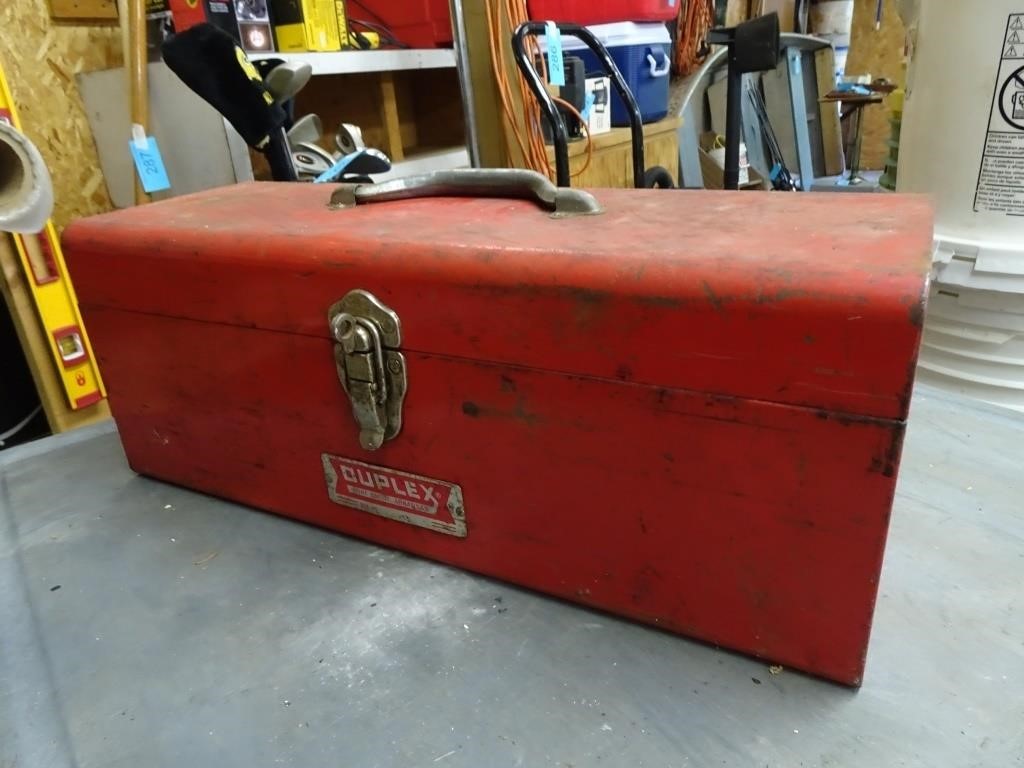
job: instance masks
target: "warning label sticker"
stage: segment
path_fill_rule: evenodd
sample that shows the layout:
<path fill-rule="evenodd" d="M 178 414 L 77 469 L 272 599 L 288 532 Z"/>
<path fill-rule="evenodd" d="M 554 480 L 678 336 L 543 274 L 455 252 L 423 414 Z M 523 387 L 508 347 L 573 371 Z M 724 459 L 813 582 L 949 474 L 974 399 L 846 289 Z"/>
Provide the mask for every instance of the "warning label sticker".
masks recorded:
<path fill-rule="evenodd" d="M 973 210 L 1024 216 L 1024 13 L 1009 15 L 1000 46 L 1000 61 L 990 111 L 987 135 L 980 165 Z"/>

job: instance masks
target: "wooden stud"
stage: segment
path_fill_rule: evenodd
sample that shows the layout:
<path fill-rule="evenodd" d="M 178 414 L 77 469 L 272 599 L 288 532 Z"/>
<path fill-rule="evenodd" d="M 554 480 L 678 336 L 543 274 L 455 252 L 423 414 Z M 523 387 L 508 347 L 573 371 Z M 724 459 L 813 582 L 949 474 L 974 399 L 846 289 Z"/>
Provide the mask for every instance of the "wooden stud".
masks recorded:
<path fill-rule="evenodd" d="M 733 27 L 746 20 L 750 17 L 750 0 L 727 0 L 725 19 L 724 25 L 727 27 Z"/>
<path fill-rule="evenodd" d="M 380 105 L 381 121 L 385 130 L 385 153 L 389 155 L 393 162 L 399 162 L 404 160 L 405 156 L 403 147 L 394 76 L 390 71 L 380 74 L 380 85 L 381 101 Z"/>
<path fill-rule="evenodd" d="M 396 108 L 398 117 L 400 138 L 404 154 L 420 144 L 417 121 L 418 117 L 414 108 L 414 92 L 408 73 L 403 72 L 393 79 Z"/>
<path fill-rule="evenodd" d="M 492 6 L 492 11 L 500 13 L 503 4 L 498 0 L 483 0 L 463 3 L 473 96 L 481 163 L 482 167 L 522 166 L 521 156 L 514 141 L 510 142 L 516 155 L 510 159 L 506 146 L 502 105 L 492 68 L 487 10 L 488 3 Z M 516 70 L 511 54 L 511 43 L 502 51 L 507 71 L 514 74 Z M 514 98 L 518 96 L 518 89 L 514 89 Z"/>
<path fill-rule="evenodd" d="M 129 47 L 127 60 L 128 64 L 127 70 L 129 74 L 131 122 L 142 126 L 143 130 L 148 133 L 149 112 L 148 107 L 148 82 L 146 40 L 146 23 L 145 0 L 128 0 L 127 17 Z M 135 203 L 140 204 L 147 202 L 148 198 L 136 173 L 135 182 Z"/>
<path fill-rule="evenodd" d="M 62 20 L 93 21 L 106 22 L 116 22 L 118 18 L 117 6 L 115 0 L 49 0 L 51 18 Z"/>

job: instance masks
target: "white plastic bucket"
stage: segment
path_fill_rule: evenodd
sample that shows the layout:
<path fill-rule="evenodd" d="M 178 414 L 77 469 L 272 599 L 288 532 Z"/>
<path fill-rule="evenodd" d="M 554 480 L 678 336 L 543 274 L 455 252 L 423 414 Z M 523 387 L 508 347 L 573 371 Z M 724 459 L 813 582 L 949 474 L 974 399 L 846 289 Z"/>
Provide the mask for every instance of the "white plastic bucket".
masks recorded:
<path fill-rule="evenodd" d="M 908 31 L 912 47 L 902 119 L 897 190 L 930 194 L 936 213 L 933 280 L 920 361 L 921 377 L 990 402 L 1024 409 L 1024 0 L 986 0 L 982 3 L 923 0 Z"/>

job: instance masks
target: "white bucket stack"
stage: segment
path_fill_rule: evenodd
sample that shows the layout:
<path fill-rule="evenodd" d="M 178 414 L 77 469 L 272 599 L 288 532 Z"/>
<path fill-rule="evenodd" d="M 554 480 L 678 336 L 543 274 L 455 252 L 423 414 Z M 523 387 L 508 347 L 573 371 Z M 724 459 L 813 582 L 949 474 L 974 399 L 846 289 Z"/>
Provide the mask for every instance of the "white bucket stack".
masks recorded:
<path fill-rule="evenodd" d="M 931 194 L 936 212 L 934 263 L 919 369 L 919 377 L 989 402 L 1024 410 L 1024 0 L 987 0 L 983 3 L 924 1 L 909 26 L 913 49 L 908 73 L 899 154 L 898 190 Z"/>

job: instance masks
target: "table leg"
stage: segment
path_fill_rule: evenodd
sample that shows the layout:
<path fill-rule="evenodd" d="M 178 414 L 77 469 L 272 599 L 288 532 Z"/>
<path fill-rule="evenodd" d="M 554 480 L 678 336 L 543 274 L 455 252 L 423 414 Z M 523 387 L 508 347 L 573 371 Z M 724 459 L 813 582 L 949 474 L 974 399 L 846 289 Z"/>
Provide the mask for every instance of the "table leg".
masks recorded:
<path fill-rule="evenodd" d="M 847 176 L 838 182 L 842 185 L 847 186 L 860 185 L 864 180 L 860 175 L 860 160 L 862 136 L 862 120 L 863 106 L 855 106 L 852 117 L 854 122 L 853 131 L 853 137 L 850 148 L 849 167 L 849 171 Z"/>

